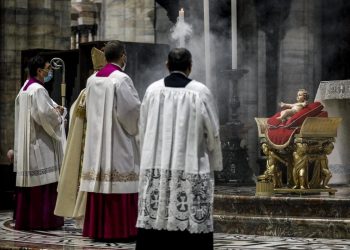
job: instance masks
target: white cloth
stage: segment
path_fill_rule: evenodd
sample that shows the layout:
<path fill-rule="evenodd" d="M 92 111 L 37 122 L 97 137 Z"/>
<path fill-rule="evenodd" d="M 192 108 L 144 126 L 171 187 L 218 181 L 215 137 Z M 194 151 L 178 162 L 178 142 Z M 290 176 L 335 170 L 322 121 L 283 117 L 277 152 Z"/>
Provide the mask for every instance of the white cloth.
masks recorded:
<path fill-rule="evenodd" d="M 108 77 L 97 77 L 95 73 L 87 81 L 86 95 L 87 125 L 80 191 L 100 193 L 136 193 L 138 189 L 139 159 L 139 151 L 135 140 L 135 136 L 138 132 L 138 123 L 140 107 L 140 101 L 136 90 L 131 79 L 124 73 L 119 71 L 115 71 Z"/>
<path fill-rule="evenodd" d="M 54 109 L 58 105 L 49 97 L 48 93 L 44 87 L 38 83 L 33 83 L 25 90 L 21 89 L 15 101 L 15 131 L 14 150 L 15 154 L 14 163 L 14 169 L 16 173 L 16 185 L 22 187 L 30 187 L 43 185 L 53 183 L 58 181 L 59 173 L 59 168 L 61 164 L 63 156 L 63 141 L 65 140 L 61 125 L 64 118 Z"/>
<path fill-rule="evenodd" d="M 192 81 L 183 88 L 165 87 L 163 78 L 149 86 L 147 90 L 141 106 L 140 123 L 140 142 L 141 156 L 139 194 L 139 207 L 137 227 L 148 229 L 181 230 L 187 230 L 192 233 L 213 232 L 213 221 L 212 214 L 213 206 L 214 178 L 213 171 L 222 170 L 222 161 L 221 146 L 219 134 L 219 122 L 213 97 L 208 88 L 200 82 Z"/>

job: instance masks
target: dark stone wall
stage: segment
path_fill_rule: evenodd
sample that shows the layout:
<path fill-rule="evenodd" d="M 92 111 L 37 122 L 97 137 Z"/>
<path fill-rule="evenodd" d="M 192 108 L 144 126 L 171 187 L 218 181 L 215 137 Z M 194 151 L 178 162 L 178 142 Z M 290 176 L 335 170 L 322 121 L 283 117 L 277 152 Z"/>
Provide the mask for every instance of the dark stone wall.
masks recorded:
<path fill-rule="evenodd" d="M 322 0 L 322 70 L 322 80 L 333 80 L 350 79 L 350 31 L 349 27 L 350 19 L 350 1 L 344 0 Z"/>
<path fill-rule="evenodd" d="M 6 154 L 8 149 L 13 148 L 14 128 L 14 101 L 21 85 L 21 50 L 37 48 L 54 49 L 69 49 L 70 45 L 70 16 L 71 0 L 65 0 L 56 1 L 50 0 L 2 0 L 0 3 L 0 50 L 1 54 L 0 59 L 0 154 L 0 163 L 6 163 Z"/>

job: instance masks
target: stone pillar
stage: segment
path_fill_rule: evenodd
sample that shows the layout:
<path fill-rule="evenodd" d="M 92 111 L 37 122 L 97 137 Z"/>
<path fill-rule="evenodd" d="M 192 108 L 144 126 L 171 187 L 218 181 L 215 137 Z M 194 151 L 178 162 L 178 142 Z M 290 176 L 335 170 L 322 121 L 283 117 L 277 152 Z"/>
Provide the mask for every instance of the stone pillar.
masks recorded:
<path fill-rule="evenodd" d="M 266 36 L 264 32 L 260 31 L 258 31 L 258 70 L 257 75 L 258 73 L 257 82 L 257 89 L 258 93 L 257 100 L 258 109 L 257 113 L 257 117 L 265 117 L 266 115 L 266 108 L 267 104 L 266 95 L 266 46 Z"/>
<path fill-rule="evenodd" d="M 154 25 L 155 11 L 155 7 L 154 0 L 144 0 L 143 15 L 144 30 L 143 33 L 143 42 L 150 43 L 155 43 L 155 29 Z"/>
<path fill-rule="evenodd" d="M 80 25 L 78 26 L 79 34 L 79 43 L 84 43 L 89 42 L 89 37 L 90 27 L 87 25 Z"/>
<path fill-rule="evenodd" d="M 237 0 L 238 8 L 238 66 L 248 71 L 239 82 L 238 87 L 238 94 L 241 105 L 239 116 L 241 121 L 244 125 L 241 135 L 242 141 L 241 145 L 247 147 L 248 160 L 250 169 L 255 175 L 259 175 L 259 168 L 257 163 L 258 155 L 258 135 L 256 125 L 254 119 L 258 113 L 258 89 L 261 88 L 258 84 L 258 35 L 258 30 L 256 14 L 255 0 Z"/>
<path fill-rule="evenodd" d="M 145 23 L 144 16 L 144 2 L 142 1 L 136 1 L 135 4 L 135 41 L 138 42 L 143 42 L 144 38 Z"/>
<path fill-rule="evenodd" d="M 127 0 L 125 3 L 125 41 L 136 41 L 136 3 L 139 1 L 135 0 Z"/>
<path fill-rule="evenodd" d="M 57 49 L 69 49 L 70 47 L 70 37 L 71 33 L 70 28 L 69 29 L 71 23 L 70 21 L 71 1 L 69 0 L 58 1 L 52 0 L 45 0 L 47 1 L 51 1 L 54 14 L 54 23 L 52 27 L 51 28 L 51 32 L 53 33 L 54 43 L 54 48 Z"/>
<path fill-rule="evenodd" d="M 96 21 L 97 11 L 97 5 L 95 5 L 95 3 L 85 0 L 81 0 L 83 1 L 72 1 L 71 7 L 72 9 L 72 13 L 78 13 L 77 22 L 77 29 L 79 32 L 79 37 L 78 42 L 80 43 L 89 42 L 95 40 L 92 38 L 96 35 L 97 27 Z M 76 16 L 72 14 L 71 26 L 72 24 L 72 27 L 75 23 L 73 18 L 76 18 Z"/>
<path fill-rule="evenodd" d="M 13 148 L 13 143 L 14 133 L 13 129 L 14 119 L 14 99 L 19 88 L 20 84 L 20 50 L 27 47 L 27 39 L 28 9 L 28 5 L 26 1 L 12 1 L 9 0 L 0 2 L 1 28 L 1 37 L 0 78 L 0 118 L 2 122 L 0 124 L 0 164 L 7 164 L 6 154 L 8 149 Z"/>
<path fill-rule="evenodd" d="M 279 66 L 277 102 L 282 101 L 289 103 L 295 101 L 298 88 L 306 88 L 309 92 L 311 101 L 316 93 L 318 85 L 321 79 L 321 53 L 318 52 L 321 51 L 321 7 L 322 1 L 311 1 L 295 0 L 291 2 L 290 13 L 285 22 L 285 34 L 282 40 L 279 55 Z"/>
<path fill-rule="evenodd" d="M 154 0 L 136 1 L 138 0 L 124 0 L 118 1 L 106 0 L 101 3 L 101 22 L 105 23 L 100 34 L 104 35 L 98 39 L 107 40 L 117 39 L 122 41 L 137 42 L 154 42 L 154 27 L 153 23 L 154 17 Z"/>
<path fill-rule="evenodd" d="M 79 15 L 78 11 L 74 8 L 71 8 L 71 43 L 71 49 L 75 49 L 78 48 L 77 45 L 79 42 L 79 38 L 77 34 L 78 34 L 78 19 Z"/>
<path fill-rule="evenodd" d="M 67 40 L 70 36 L 70 32 L 67 28 L 62 29 L 62 24 L 65 28 L 70 25 L 70 8 L 66 5 L 70 2 L 66 0 L 62 1 L 45 0 L 47 1 L 39 0 L 35 0 L 31 1 L 28 1 L 28 6 L 30 10 L 28 13 L 28 26 L 28 46 L 31 48 L 48 48 L 53 49 L 64 48 L 69 49 L 69 41 L 67 44 Z"/>
<path fill-rule="evenodd" d="M 125 41 L 125 22 L 124 18 L 125 14 L 124 12 L 125 4 L 125 0 L 121 1 L 113 1 L 107 0 L 102 2 L 101 16 L 104 20 L 104 27 L 100 27 L 105 31 L 101 32 L 105 35 L 100 39 L 103 40 L 110 40 L 117 39 L 123 41 Z"/>

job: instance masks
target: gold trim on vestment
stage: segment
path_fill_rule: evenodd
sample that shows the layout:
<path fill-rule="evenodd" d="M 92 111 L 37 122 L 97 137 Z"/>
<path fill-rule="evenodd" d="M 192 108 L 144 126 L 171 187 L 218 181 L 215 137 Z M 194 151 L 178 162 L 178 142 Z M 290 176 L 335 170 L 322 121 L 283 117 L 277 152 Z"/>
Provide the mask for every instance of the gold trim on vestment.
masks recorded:
<path fill-rule="evenodd" d="M 123 182 L 138 181 L 139 177 L 139 175 L 135 172 L 131 171 L 131 172 L 122 173 L 116 170 L 114 170 L 111 172 L 104 172 L 106 173 L 97 172 L 97 174 L 94 170 L 90 170 L 92 171 L 82 173 L 81 178 L 83 180 L 90 181 L 109 182 Z"/>

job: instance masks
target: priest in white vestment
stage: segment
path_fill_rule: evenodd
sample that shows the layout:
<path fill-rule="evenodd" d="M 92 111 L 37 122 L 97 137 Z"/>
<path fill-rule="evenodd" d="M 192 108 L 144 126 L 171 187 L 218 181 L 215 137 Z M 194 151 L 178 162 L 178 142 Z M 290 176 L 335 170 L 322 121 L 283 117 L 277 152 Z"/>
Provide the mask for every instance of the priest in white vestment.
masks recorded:
<path fill-rule="evenodd" d="M 107 63 L 101 70 L 89 77 L 86 87 L 86 113 L 87 123 L 82 172 L 80 186 L 80 191 L 88 192 L 83 231 L 83 235 L 101 241 L 128 240 L 136 238 L 137 198 L 139 167 L 139 153 L 135 138 L 138 133 L 138 126 L 140 102 L 137 92 L 130 77 L 123 72 L 126 62 L 126 52 L 123 44 L 118 41 L 108 42 L 104 50 Z"/>
<path fill-rule="evenodd" d="M 170 51 L 167 63 L 170 75 L 150 85 L 146 91 L 141 107 L 139 128 L 141 157 L 140 170 L 138 220 L 137 218 L 138 235 L 135 249 L 167 249 L 167 245 L 174 249 L 182 249 L 183 247 L 195 245 L 197 249 L 213 249 L 213 210 L 214 188 L 214 171 L 222 170 L 222 158 L 219 131 L 219 122 L 213 97 L 209 89 L 201 83 L 188 78 L 191 71 L 192 63 L 191 53 L 187 49 L 177 48 Z M 161 242 L 167 242 L 162 247 Z"/>
<path fill-rule="evenodd" d="M 18 95 L 15 102 L 15 128 L 14 151 L 14 170 L 16 173 L 16 203 L 15 228 L 20 230 L 49 229 L 60 228 L 63 224 L 63 219 L 54 215 L 54 210 L 57 194 L 57 183 L 59 175 L 59 168 L 61 164 L 63 153 L 63 143 L 65 140 L 63 112 L 64 108 L 56 104 L 50 97 L 43 85 L 52 78 L 52 72 L 49 63 L 39 56 L 35 56 L 29 60 L 28 66 L 30 78 L 25 82 Z"/>

